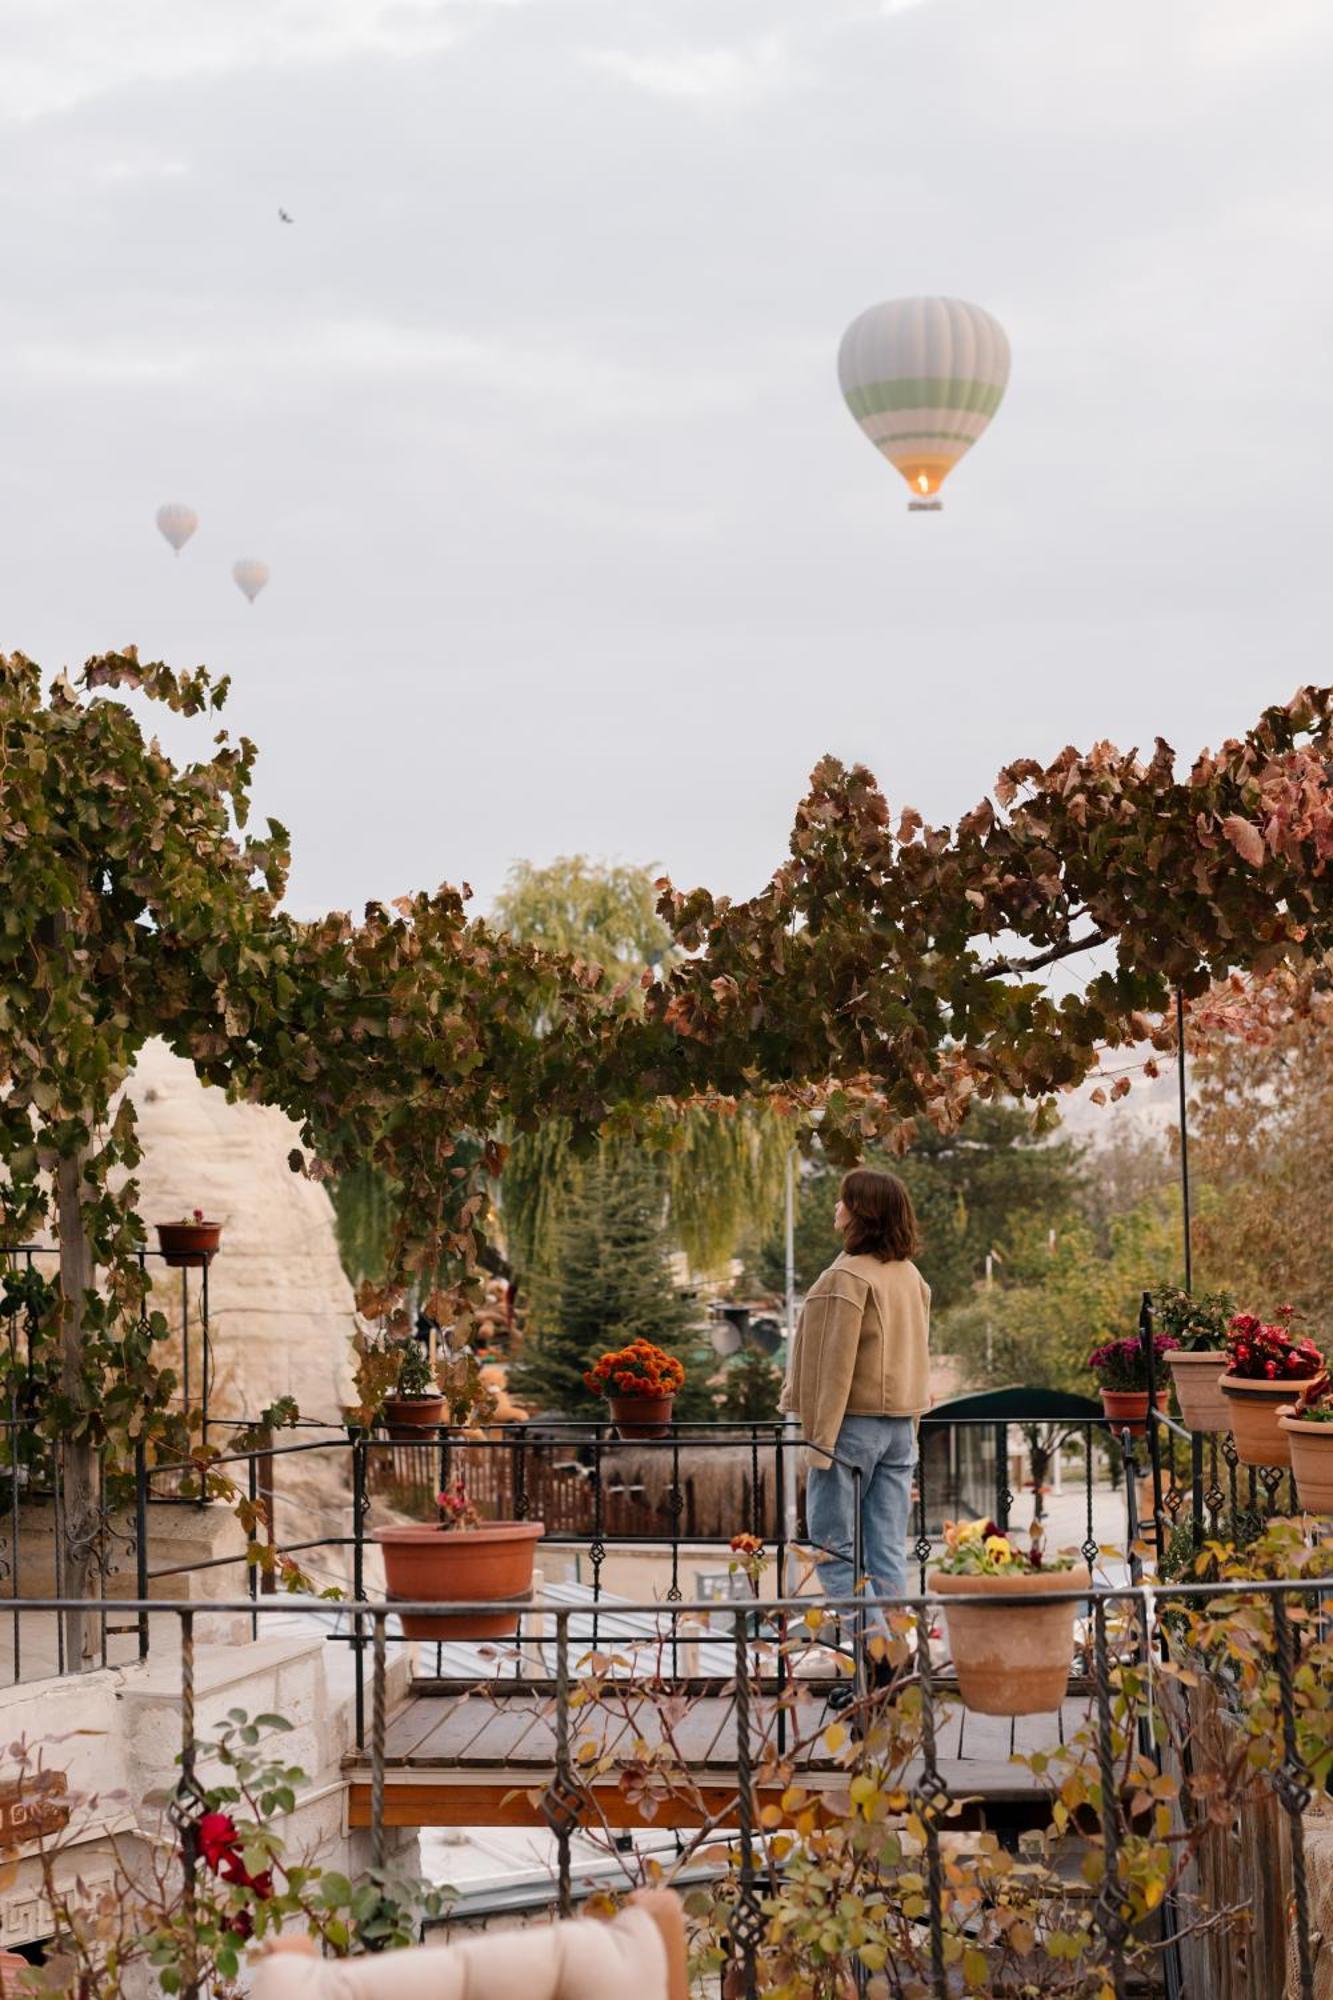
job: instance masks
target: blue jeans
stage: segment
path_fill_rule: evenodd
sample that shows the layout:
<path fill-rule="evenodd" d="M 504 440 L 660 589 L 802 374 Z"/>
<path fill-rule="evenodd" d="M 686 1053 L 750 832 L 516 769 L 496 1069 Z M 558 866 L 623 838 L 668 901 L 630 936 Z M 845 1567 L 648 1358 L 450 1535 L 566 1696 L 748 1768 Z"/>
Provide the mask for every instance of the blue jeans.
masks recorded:
<path fill-rule="evenodd" d="M 887 1598 L 904 1597 L 907 1589 L 907 1539 L 910 1517 L 912 1475 L 917 1457 L 916 1426 L 910 1418 L 850 1414 L 844 1418 L 834 1449 L 838 1464 L 816 1463 L 807 1474 L 806 1518 L 811 1541 L 816 1545 L 820 1584 L 828 1597 L 850 1597 L 855 1589 L 853 1467 L 861 1473 L 862 1560 L 869 1594 Z M 870 1622 L 884 1631 L 884 1618 L 875 1615 Z"/>

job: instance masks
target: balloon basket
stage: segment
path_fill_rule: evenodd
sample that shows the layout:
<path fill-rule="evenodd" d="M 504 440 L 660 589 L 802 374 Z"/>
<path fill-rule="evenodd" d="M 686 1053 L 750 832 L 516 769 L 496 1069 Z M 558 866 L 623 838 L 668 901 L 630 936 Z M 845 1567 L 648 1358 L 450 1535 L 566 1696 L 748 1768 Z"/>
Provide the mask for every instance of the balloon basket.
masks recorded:
<path fill-rule="evenodd" d="M 942 501 L 936 497 L 928 499 L 911 499 L 908 503 L 908 512 L 935 512 L 942 511 Z"/>

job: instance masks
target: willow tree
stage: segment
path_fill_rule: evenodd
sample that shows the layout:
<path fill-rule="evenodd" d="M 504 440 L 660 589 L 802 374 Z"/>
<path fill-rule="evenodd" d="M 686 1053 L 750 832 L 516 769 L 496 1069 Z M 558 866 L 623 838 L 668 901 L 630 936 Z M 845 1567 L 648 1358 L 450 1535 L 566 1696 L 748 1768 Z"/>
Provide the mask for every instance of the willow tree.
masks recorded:
<path fill-rule="evenodd" d="M 562 960 L 593 962 L 620 986 L 631 1014 L 641 1010 L 646 992 L 670 976 L 683 957 L 657 907 L 658 895 L 649 869 L 623 864 L 600 864 L 578 854 L 538 866 L 524 860 L 513 865 L 494 909 L 494 922 L 507 936 Z M 670 1234 L 696 1267 L 715 1269 L 730 1256 L 744 1231 L 762 1225 L 779 1199 L 791 1136 L 789 1122 L 744 1101 L 723 1106 L 685 1104 L 663 1109 L 657 1134 L 658 1177 Z M 502 1208 L 511 1250 L 533 1289 L 539 1319 L 556 1304 L 561 1233 L 567 1213 L 578 1201 L 584 1164 L 575 1121 L 557 1113 L 514 1138 L 502 1184 Z M 601 1151 L 614 1169 L 617 1151 L 637 1145 L 641 1134 L 635 1131 L 603 1141 Z M 559 1009 L 542 1008 L 542 1024 L 561 1029 Z"/>

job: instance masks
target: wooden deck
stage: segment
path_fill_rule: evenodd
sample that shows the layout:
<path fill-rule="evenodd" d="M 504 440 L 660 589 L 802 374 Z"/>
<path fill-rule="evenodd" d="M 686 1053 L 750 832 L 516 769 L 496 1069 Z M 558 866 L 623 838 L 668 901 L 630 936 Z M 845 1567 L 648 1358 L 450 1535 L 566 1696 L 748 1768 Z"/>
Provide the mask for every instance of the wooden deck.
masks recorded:
<path fill-rule="evenodd" d="M 390 1826 L 543 1825 L 542 1794 L 555 1775 L 556 1725 L 553 1700 L 537 1691 L 416 1695 L 388 1721 L 385 1748 L 385 1823 Z M 730 1695 L 706 1694 L 663 1706 L 664 1698 L 625 1692 L 612 1705 L 574 1709 L 569 1718 L 571 1751 L 589 1744 L 595 1758 L 611 1757 L 617 1769 L 592 1782 L 598 1811 L 612 1825 L 690 1826 L 726 1810 L 735 1798 L 737 1739 L 734 1705 Z M 1011 1720 L 970 1715 L 955 1702 L 941 1705 L 938 1735 L 939 1772 L 954 1796 L 991 1804 L 1038 1806 L 1047 1792 L 1013 1757 L 1056 1746 L 1086 1723 L 1089 1698 L 1079 1695 L 1068 1699 L 1058 1714 Z M 661 1752 L 669 1730 L 678 1765 L 688 1771 L 693 1797 L 659 1799 L 651 1811 L 624 1796 L 618 1773 L 630 1764 L 642 1766 Z M 820 1739 L 793 1759 L 800 1782 L 812 1791 L 836 1794 L 846 1786 L 846 1775 Z M 349 1824 L 361 1828 L 370 1824 L 371 1774 L 368 1753 L 348 1757 Z M 753 1752 L 776 1740 L 774 1703 L 760 1696 L 752 1732 Z M 809 1703 L 798 1725 L 803 1740 L 819 1729 L 822 1703 Z"/>

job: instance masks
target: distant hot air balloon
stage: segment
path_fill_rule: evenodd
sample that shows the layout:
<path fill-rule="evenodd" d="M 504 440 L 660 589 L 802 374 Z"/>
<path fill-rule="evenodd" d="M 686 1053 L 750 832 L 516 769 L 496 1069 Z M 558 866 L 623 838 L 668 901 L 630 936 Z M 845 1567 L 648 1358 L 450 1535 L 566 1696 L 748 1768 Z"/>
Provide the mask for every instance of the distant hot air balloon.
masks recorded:
<path fill-rule="evenodd" d="M 912 493 L 909 511 L 936 511 L 942 506 L 937 494 L 944 479 L 987 428 L 1002 399 L 1009 377 L 1010 349 L 1003 327 L 979 306 L 947 298 L 911 298 L 874 305 L 852 322 L 842 338 L 838 361 L 839 379 L 848 407 L 866 435 L 905 478 Z"/>
<path fill-rule="evenodd" d="M 161 533 L 177 554 L 198 528 L 198 516 L 191 508 L 179 502 L 165 504 L 157 510 L 156 523 Z"/>
<path fill-rule="evenodd" d="M 238 560 L 232 567 L 233 580 L 252 604 L 269 581 L 270 573 L 268 566 L 263 561 L 251 558 Z"/>

